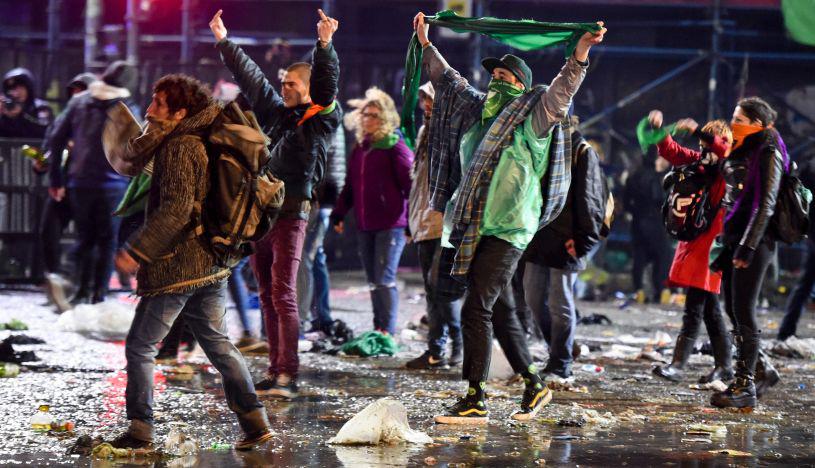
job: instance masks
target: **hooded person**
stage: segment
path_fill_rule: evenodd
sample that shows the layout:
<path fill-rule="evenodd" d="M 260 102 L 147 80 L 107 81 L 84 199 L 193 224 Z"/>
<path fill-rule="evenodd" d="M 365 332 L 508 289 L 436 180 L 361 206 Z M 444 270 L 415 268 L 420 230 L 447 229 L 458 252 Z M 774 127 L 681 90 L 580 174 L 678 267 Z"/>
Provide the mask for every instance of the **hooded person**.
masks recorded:
<path fill-rule="evenodd" d="M 3 78 L 2 87 L 3 95 L 0 99 L 0 137 L 7 138 L 43 138 L 49 125 L 53 119 L 53 112 L 46 102 L 37 98 L 35 82 L 33 75 L 27 68 L 15 68 L 6 73 Z"/>
<path fill-rule="evenodd" d="M 87 91 L 79 94 L 69 101 L 65 111 L 49 134 L 44 148 L 53 155 L 61 155 L 69 141 L 74 141 L 70 157 L 65 164 L 51 164 L 49 194 L 53 200 L 59 201 L 68 196 L 78 233 L 77 245 L 78 259 L 78 289 L 71 301 L 73 305 L 84 303 L 98 303 L 105 299 L 113 265 L 113 257 L 116 248 L 120 219 L 113 214 L 127 187 L 130 178 L 119 174 L 112 168 L 105 155 L 102 138 L 108 110 L 119 102 L 129 103 L 131 99 L 130 87 L 134 87 L 138 77 L 135 67 L 127 62 L 119 61 L 112 63 L 106 70 L 101 79 L 90 83 Z"/>
<path fill-rule="evenodd" d="M 424 50 L 422 64 L 435 88 L 435 98 L 429 128 L 431 207 L 444 213 L 441 245 L 455 250 L 451 275 L 466 286 L 461 315 L 463 339 L 463 379 L 469 382 L 467 394 L 434 420 L 440 424 L 486 424 L 488 416 L 485 395 L 494 332 L 515 372 L 522 375 L 526 387 L 519 410 L 512 418 L 529 421 L 551 398 L 551 394 L 537 374 L 515 306 L 510 282 L 521 255 L 537 231 L 555 219 L 564 206 L 570 181 L 571 144 L 567 112 L 586 72 L 590 47 L 602 41 L 605 29 L 583 35 L 562 69 L 549 86 L 532 86 L 532 70 L 521 58 L 511 55 L 486 59 L 482 63 L 492 77 L 486 94 L 475 89 L 457 71 L 450 67 L 428 38 L 424 14 L 420 13 L 413 19 L 417 37 Z"/>

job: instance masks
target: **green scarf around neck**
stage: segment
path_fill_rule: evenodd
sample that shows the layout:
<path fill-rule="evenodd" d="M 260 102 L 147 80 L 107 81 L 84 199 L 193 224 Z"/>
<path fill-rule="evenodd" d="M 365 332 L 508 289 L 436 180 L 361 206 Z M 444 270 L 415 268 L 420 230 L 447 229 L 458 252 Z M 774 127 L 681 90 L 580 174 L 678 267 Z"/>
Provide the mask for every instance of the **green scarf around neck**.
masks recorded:
<path fill-rule="evenodd" d="M 482 113 L 482 123 L 496 116 L 506 104 L 520 96 L 524 93 L 523 89 L 505 81 L 493 79 L 489 82 L 487 97 Z"/>
<path fill-rule="evenodd" d="M 597 23 L 566 23 L 540 22 L 532 20 L 512 20 L 489 17 L 477 18 L 461 17 L 451 10 L 445 10 L 433 16 L 426 16 L 425 21 L 429 24 L 447 28 L 460 33 L 474 32 L 488 36 L 502 43 L 523 51 L 529 51 L 564 44 L 566 57 L 572 55 L 581 36 L 587 32 L 598 32 L 601 28 Z M 423 49 L 415 32 L 409 44 L 406 58 L 405 75 L 403 86 L 403 106 L 401 115 L 402 131 L 406 142 L 410 148 L 414 148 L 416 139 L 415 110 L 418 99 L 418 90 L 421 83 L 421 68 Z"/>

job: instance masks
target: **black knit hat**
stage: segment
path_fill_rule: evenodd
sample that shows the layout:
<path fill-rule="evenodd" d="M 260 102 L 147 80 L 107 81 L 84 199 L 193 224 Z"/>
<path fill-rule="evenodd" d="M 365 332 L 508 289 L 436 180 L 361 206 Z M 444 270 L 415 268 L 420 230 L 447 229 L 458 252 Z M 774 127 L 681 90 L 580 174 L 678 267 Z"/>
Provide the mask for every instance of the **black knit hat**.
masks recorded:
<path fill-rule="evenodd" d="M 138 72 L 135 66 L 128 62 L 119 60 L 110 64 L 102 75 L 102 80 L 109 85 L 134 91 L 138 83 Z"/>
<path fill-rule="evenodd" d="M 506 54 L 500 59 L 493 57 L 486 58 L 482 60 L 482 66 L 491 74 L 495 68 L 505 68 L 514 74 L 523 84 L 526 91 L 529 91 L 532 85 L 532 72 L 529 66 L 520 58 L 510 54 Z"/>

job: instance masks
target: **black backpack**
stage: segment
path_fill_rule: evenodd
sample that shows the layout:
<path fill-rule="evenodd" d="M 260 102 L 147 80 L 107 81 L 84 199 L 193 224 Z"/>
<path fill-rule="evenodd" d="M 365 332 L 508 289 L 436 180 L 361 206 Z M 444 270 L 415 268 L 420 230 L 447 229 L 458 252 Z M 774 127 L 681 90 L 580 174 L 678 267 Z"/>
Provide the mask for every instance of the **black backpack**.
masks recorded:
<path fill-rule="evenodd" d="M 715 204 L 711 201 L 710 188 L 714 181 L 716 173 L 715 169 L 709 166 L 700 166 L 698 163 L 674 168 L 664 177 L 663 186 L 668 193 L 662 208 L 663 222 L 669 235 L 674 238 L 681 241 L 692 241 L 708 230 L 715 219 L 720 206 L 719 202 Z"/>
<path fill-rule="evenodd" d="M 783 153 L 785 169 L 781 179 L 774 213 L 770 221 L 770 227 L 775 238 L 789 244 L 794 244 L 806 238 L 810 224 L 809 213 L 809 206 L 812 199 L 812 194 L 803 184 L 797 175 L 797 165 L 789 162 L 787 154 Z"/>

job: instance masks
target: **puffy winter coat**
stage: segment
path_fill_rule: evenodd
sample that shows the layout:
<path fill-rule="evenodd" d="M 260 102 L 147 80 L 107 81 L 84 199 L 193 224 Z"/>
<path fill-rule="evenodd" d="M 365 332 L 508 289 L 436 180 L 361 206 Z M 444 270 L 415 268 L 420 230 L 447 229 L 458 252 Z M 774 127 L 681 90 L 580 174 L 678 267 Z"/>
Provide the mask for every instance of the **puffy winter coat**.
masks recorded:
<path fill-rule="evenodd" d="M 4 96 L 11 89 L 12 85 L 21 84 L 28 90 L 28 96 L 26 102 L 22 104 L 22 112 L 15 118 L 0 114 L 0 138 L 43 138 L 49 125 L 53 119 L 53 112 L 46 102 L 36 98 L 36 90 L 33 75 L 30 71 L 24 68 L 15 68 L 6 73 L 3 78 L 2 89 Z"/>

